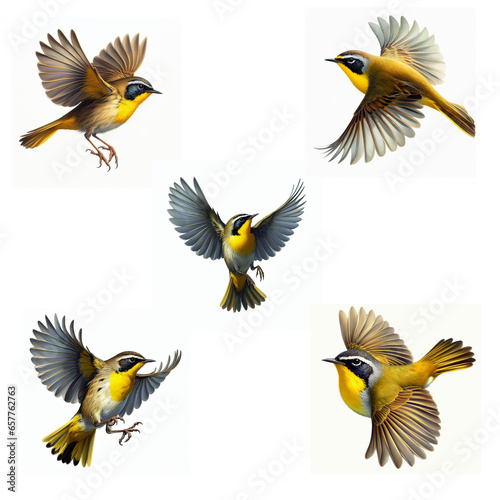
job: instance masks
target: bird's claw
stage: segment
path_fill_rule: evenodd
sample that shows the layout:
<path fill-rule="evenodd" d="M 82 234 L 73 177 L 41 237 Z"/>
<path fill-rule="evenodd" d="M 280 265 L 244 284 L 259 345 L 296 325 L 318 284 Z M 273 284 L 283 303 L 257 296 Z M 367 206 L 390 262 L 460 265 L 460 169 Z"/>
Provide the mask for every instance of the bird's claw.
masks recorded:
<path fill-rule="evenodd" d="M 132 436 L 131 432 L 136 432 L 140 433 L 140 429 L 135 429 L 135 426 L 141 424 L 142 426 L 142 422 L 136 422 L 130 427 L 126 429 L 121 430 L 118 432 L 122 432 L 122 436 L 119 440 L 119 443 L 122 447 L 122 443 L 125 437 L 128 437 L 125 441 L 125 443 L 129 441 L 130 440 Z"/>
<path fill-rule="evenodd" d="M 118 157 L 116 152 L 114 148 L 110 146 L 100 146 L 98 147 L 109 152 L 109 155 L 108 162 L 111 162 L 114 157 L 115 161 L 115 165 L 116 164 L 115 168 L 119 167 L 118 166 Z"/>
<path fill-rule="evenodd" d="M 261 267 L 259 265 L 254 268 L 254 269 L 256 272 L 257 277 L 259 277 L 260 281 L 262 281 L 264 277 L 264 273 Z"/>
<path fill-rule="evenodd" d="M 109 163 L 106 159 L 102 153 L 102 152 L 97 149 L 97 152 L 90 149 L 85 150 L 88 151 L 93 155 L 94 155 L 98 156 L 99 160 L 99 164 L 97 168 L 100 168 L 102 165 L 103 160 L 104 162 L 108 167 L 108 172 L 109 172 L 111 168 Z"/>
<path fill-rule="evenodd" d="M 119 420 L 123 422 L 124 422 L 124 419 L 121 417 L 117 416 L 115 417 L 111 417 L 108 421 L 108 426 L 111 427 L 117 423 L 118 423 Z"/>

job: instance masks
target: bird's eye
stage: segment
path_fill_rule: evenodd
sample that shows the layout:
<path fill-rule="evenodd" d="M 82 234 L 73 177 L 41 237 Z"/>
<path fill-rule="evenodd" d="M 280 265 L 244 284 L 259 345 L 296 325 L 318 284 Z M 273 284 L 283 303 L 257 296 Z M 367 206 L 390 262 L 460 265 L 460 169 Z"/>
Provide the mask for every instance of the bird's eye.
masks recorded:
<path fill-rule="evenodd" d="M 352 64 L 354 61 L 354 59 L 352 58 L 348 58 L 347 60 L 348 64 Z"/>
<path fill-rule="evenodd" d="M 144 85 L 143 84 L 139 84 L 138 87 L 140 90 L 144 89 Z"/>
<path fill-rule="evenodd" d="M 361 361 L 359 359 L 356 359 L 352 360 L 352 365 L 355 366 L 359 366 L 361 365 Z"/>

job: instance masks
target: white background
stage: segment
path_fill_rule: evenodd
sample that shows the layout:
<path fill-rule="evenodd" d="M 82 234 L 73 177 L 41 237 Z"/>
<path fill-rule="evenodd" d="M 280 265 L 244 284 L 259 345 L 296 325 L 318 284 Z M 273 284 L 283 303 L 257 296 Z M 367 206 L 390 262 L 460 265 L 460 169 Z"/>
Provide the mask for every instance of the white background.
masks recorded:
<path fill-rule="evenodd" d="M 19 449 L 18 489 L 20 498 L 98 498 L 164 494 L 176 498 L 297 498 L 368 494 L 374 498 L 461 498 L 486 494 L 496 483 L 500 404 L 496 376 L 498 339 L 498 126 L 494 114 L 498 106 L 498 75 L 494 55 L 498 25 L 490 3 L 477 1 L 475 11 L 465 2 L 407 2 L 383 5 L 360 1 L 356 10 L 346 11 L 339 2 L 222 1 L 229 9 L 221 13 L 214 2 L 59 2 L 43 17 L 44 0 L 11 5 L 2 17 L 3 94 L 2 167 L 0 171 L 0 264 L 4 385 L 16 383 L 19 391 Z M 454 440 L 470 439 L 470 462 L 449 477 L 440 467 L 455 456 L 447 438 L 437 445 L 436 457 L 398 471 L 389 464 L 378 477 L 375 459 L 364 461 L 370 423 L 342 406 L 333 367 L 311 358 L 310 305 L 323 303 L 337 310 L 350 304 L 374 309 L 398 329 L 413 329 L 409 347 L 417 358 L 443 337 L 459 337 L 474 348 L 478 361 L 472 369 L 443 377 L 431 387 L 443 417 L 443 428 Z M 474 141 L 433 110 L 427 110 L 415 140 L 440 126 L 448 136 L 422 164 L 399 174 L 400 161 L 409 157 L 413 143 L 364 167 L 323 163 L 314 147 L 333 141 L 342 132 L 361 97 L 342 72 L 322 60 L 345 50 L 345 44 L 354 40 L 348 29 L 364 28 L 383 9 L 417 20 L 434 34 L 448 66 L 445 84 L 438 89 L 449 99 L 459 103 L 476 94 L 471 113 L 479 127 Z M 177 349 L 183 349 L 183 360 L 152 397 L 126 420 L 148 423 L 142 434 L 121 448 L 116 437 L 97 432 L 92 468 L 67 466 L 57 462 L 40 440 L 70 418 L 77 408 L 53 397 L 38 380 L 30 362 L 29 338 L 39 319 L 56 314 L 74 319 L 91 351 L 104 359 L 129 348 L 162 362 Z M 54 174 L 51 164 L 82 140 L 76 133 L 61 131 L 37 150 L 27 151 L 17 146 L 19 135 L 66 112 L 47 100 L 37 76 L 35 52 L 39 42 L 58 29 L 75 29 L 89 59 L 118 35 L 138 32 L 149 37 L 145 63 L 164 68 L 164 81 L 149 80 L 164 93 L 147 99 L 128 123 L 105 136 L 117 149 L 121 165 L 109 173 L 86 154 L 61 183 Z M 218 308 L 229 279 L 223 262 L 205 261 L 185 247 L 168 220 L 168 188 L 182 176 L 191 183 L 195 175 L 224 221 L 239 211 L 267 215 L 285 200 L 299 177 L 305 181 L 307 201 L 303 222 L 280 255 L 262 264 L 266 276 L 259 288 L 280 302 L 267 301 L 257 310 L 237 315 Z M 341 439 L 344 445 L 332 450 L 332 463 L 345 462 L 337 469 L 326 463 L 327 474 L 314 474 L 311 457 L 319 434 L 309 432 L 318 407 L 310 404 L 312 379 L 329 398 L 324 411 L 335 405 L 331 425 L 324 428 L 325 440 Z M 400 315 L 391 313 L 398 304 L 418 304 L 439 310 L 435 325 L 421 334 Z M 466 303 L 479 306 L 479 321 L 468 331 L 454 329 Z M 325 358 L 343 350 L 336 313 L 325 328 L 330 336 Z M 10 42 L 36 17 L 40 24 L 18 51 Z M 351 432 L 360 447 L 344 450 Z M 322 24 L 311 7 L 326 7 Z M 311 378 L 314 361 L 326 376 Z M 400 175 L 396 183 L 387 181 L 387 170 Z M 264 138 L 252 151 L 248 137 Z M 455 309 L 439 307 L 444 300 L 459 306 Z M 367 51 L 378 50 L 374 36 Z M 116 452 L 120 464 L 109 465 Z M 168 417 L 160 412 L 169 401 Z"/>

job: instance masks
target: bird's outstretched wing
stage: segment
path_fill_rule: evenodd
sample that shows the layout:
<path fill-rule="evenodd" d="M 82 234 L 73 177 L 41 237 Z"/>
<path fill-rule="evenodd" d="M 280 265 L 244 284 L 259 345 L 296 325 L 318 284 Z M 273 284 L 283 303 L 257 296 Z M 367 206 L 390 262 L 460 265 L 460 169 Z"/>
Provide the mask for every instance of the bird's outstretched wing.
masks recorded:
<path fill-rule="evenodd" d="M 171 362 L 170 355 L 165 367 L 161 364 L 159 369 L 151 373 L 143 375 L 139 373 L 136 377 L 133 389 L 127 397 L 124 405 L 119 414 L 120 418 L 127 414 L 131 414 L 133 410 L 139 408 L 143 401 L 147 401 L 150 395 L 154 392 L 170 373 L 178 364 L 180 362 L 182 353 L 180 351 L 176 351 Z"/>
<path fill-rule="evenodd" d="M 350 163 L 354 164 L 364 157 L 365 162 L 371 161 L 375 155 L 382 156 L 386 153 L 386 146 L 390 151 L 395 151 L 397 147 L 405 145 L 405 137 L 414 137 L 415 133 L 413 129 L 421 126 L 417 120 L 424 117 L 423 113 L 419 111 L 423 106 L 419 101 L 422 97 L 421 93 L 414 87 L 408 84 L 402 83 L 388 96 L 373 95 L 375 86 L 370 82 L 370 87 L 346 129 L 338 139 L 328 146 L 322 148 L 331 161 L 342 153 L 339 163 L 343 161 L 350 152 L 351 156 Z"/>
<path fill-rule="evenodd" d="M 443 83 L 443 79 L 445 75 L 445 64 L 442 56 L 439 50 L 439 46 L 435 42 L 435 37 L 429 35 L 427 28 L 421 30 L 415 21 L 410 29 L 408 22 L 405 17 L 401 17 L 400 23 L 391 15 L 388 22 L 381 18 L 377 18 L 378 24 L 370 22 L 369 25 L 377 37 L 381 47 L 381 56 L 402 60 L 413 67 L 423 75 L 430 83 L 434 85 Z"/>
<path fill-rule="evenodd" d="M 82 49 L 74 31 L 71 31 L 71 41 L 68 40 L 61 30 L 58 30 L 59 42 L 49 34 L 48 36 L 49 46 L 45 42 L 40 42 L 43 53 L 37 52 L 39 74 L 44 88 L 48 97 L 56 104 L 64 106 L 75 106 L 85 99 L 100 99 L 112 93 L 114 88 L 106 83 L 93 65 L 89 62 Z"/>
<path fill-rule="evenodd" d="M 196 179 L 193 179 L 195 191 L 181 178 L 181 185 L 174 183 L 174 187 L 170 188 L 169 196 L 171 208 L 167 211 L 171 216 L 170 220 L 174 225 L 180 236 L 191 249 L 198 255 L 215 260 L 223 257 L 222 238 L 225 226 L 218 215 L 208 203 Z"/>
<path fill-rule="evenodd" d="M 295 229 L 298 225 L 304 210 L 305 203 L 303 194 L 304 184 L 299 180 L 297 186 L 293 188 L 290 196 L 286 202 L 280 207 L 269 215 L 258 222 L 252 229 L 256 239 L 255 260 L 266 260 L 274 255 L 283 248 Z"/>
<path fill-rule="evenodd" d="M 120 79 L 133 76 L 144 60 L 147 44 L 147 37 L 139 43 L 139 34 L 136 34 L 131 41 L 128 34 L 122 39 L 117 37 L 112 45 L 110 42 L 105 49 L 101 50 L 98 56 L 94 57 L 93 63 L 102 77 L 108 82 L 113 82 Z"/>
<path fill-rule="evenodd" d="M 367 314 L 363 307 L 359 309 L 359 315 L 352 306 L 347 316 L 344 311 L 339 311 L 339 318 L 342 336 L 345 345 L 347 349 L 360 349 L 368 352 L 381 362 L 392 365 L 400 365 L 412 363 L 413 359 L 412 355 L 402 340 L 381 316 L 376 316 L 372 310 Z"/>
<path fill-rule="evenodd" d="M 440 423 L 439 412 L 433 398 L 427 390 L 417 387 L 409 387 L 400 391 L 395 400 L 379 409 L 374 409 L 372 416 L 372 436 L 365 457 L 370 458 L 376 449 L 380 466 L 384 466 L 390 457 L 398 469 L 402 466 L 403 458 L 411 467 L 415 461 L 415 455 L 425 460 L 426 456 L 424 450 L 433 451 L 433 444 L 437 444 L 437 438 L 440 433 Z"/>
<path fill-rule="evenodd" d="M 67 402 L 75 403 L 82 402 L 87 385 L 103 365 L 103 361 L 93 355 L 82 343 L 82 329 L 76 336 L 74 328 L 74 322 L 71 322 L 69 332 L 66 327 L 64 316 L 61 325 L 56 315 L 54 316 L 54 326 L 46 316 L 45 320 L 46 325 L 38 321 L 39 330 L 33 330 L 34 338 L 30 339 L 33 346 L 30 350 L 33 356 L 32 360 L 39 377 L 44 385 L 58 397 L 62 397 Z"/>

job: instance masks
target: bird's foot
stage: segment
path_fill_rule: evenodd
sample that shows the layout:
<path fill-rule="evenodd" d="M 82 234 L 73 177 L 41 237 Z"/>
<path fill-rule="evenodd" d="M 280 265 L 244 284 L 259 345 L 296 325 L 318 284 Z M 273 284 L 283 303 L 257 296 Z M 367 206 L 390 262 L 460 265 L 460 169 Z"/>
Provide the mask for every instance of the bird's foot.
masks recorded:
<path fill-rule="evenodd" d="M 142 426 L 142 422 L 136 422 L 131 426 L 125 429 L 120 429 L 112 430 L 111 427 L 116 424 L 119 420 L 124 422 L 124 419 L 120 417 L 113 417 L 100 423 L 106 423 L 106 431 L 108 434 L 115 433 L 123 433 L 119 440 L 119 444 L 121 445 L 126 436 L 128 438 L 124 441 L 127 442 L 132 438 L 132 432 L 140 432 L 139 429 L 134 428 L 141 423 Z"/>
<path fill-rule="evenodd" d="M 116 169 L 118 166 L 118 157 L 115 149 L 111 146 L 107 144 L 104 146 L 99 146 L 99 148 L 104 150 L 109 151 L 109 155 L 108 162 L 111 162 L 113 158 L 115 159 Z"/>
<path fill-rule="evenodd" d="M 115 416 L 100 422 L 99 425 L 105 424 L 106 422 L 108 428 L 114 425 L 119 421 L 125 422 L 124 421 L 124 419 L 118 416 Z"/>
<path fill-rule="evenodd" d="M 252 266 L 251 269 L 256 271 L 257 278 L 258 276 L 261 282 L 262 281 L 264 277 L 264 273 L 260 265 L 254 266 L 256 267 Z"/>
<path fill-rule="evenodd" d="M 119 440 L 119 444 L 122 445 L 122 442 L 127 435 L 127 438 L 125 442 L 127 442 L 131 439 L 132 435 L 131 433 L 134 432 L 139 432 L 140 434 L 140 430 L 135 428 L 136 426 L 140 424 L 142 425 L 142 422 L 135 422 L 131 427 L 124 429 L 120 431 L 114 431 L 117 432 L 122 432 L 122 436 Z"/>
<path fill-rule="evenodd" d="M 99 164 L 97 168 L 99 168 L 101 167 L 103 162 L 108 166 L 108 170 L 109 172 L 111 168 L 109 163 L 108 161 L 100 150 L 98 149 L 95 151 L 94 151 L 90 149 L 86 149 L 93 155 L 94 155 L 98 156 L 99 160 Z"/>
<path fill-rule="evenodd" d="M 246 280 L 249 285 L 255 285 L 255 283 L 251 277 L 247 274 L 246 275 Z"/>

